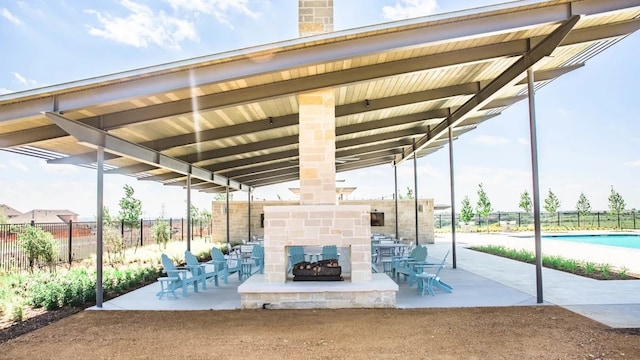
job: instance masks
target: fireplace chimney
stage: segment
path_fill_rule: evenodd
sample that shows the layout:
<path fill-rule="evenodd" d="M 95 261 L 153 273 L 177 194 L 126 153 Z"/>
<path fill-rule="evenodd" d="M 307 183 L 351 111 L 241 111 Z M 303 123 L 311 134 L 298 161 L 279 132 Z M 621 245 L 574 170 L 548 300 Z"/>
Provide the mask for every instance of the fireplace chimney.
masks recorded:
<path fill-rule="evenodd" d="M 304 37 L 333 31 L 333 0 L 299 0 L 299 36 Z"/>
<path fill-rule="evenodd" d="M 300 205 L 335 205 L 337 201 L 336 196 L 335 169 L 335 90 L 330 88 L 298 94 L 299 116 L 299 161 L 300 183 Z M 308 36 L 333 30 L 333 0 L 299 0 L 299 28 L 300 36 Z"/>

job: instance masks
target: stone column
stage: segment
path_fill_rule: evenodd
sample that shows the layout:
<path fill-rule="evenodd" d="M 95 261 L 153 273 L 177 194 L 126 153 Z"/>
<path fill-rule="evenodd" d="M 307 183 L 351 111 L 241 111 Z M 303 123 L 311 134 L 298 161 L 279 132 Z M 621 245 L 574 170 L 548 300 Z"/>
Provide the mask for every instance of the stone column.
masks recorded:
<path fill-rule="evenodd" d="M 299 23 L 299 36 L 302 37 L 320 34 L 333 31 L 333 0 L 299 0 Z"/>
<path fill-rule="evenodd" d="M 299 146 L 300 188 L 300 205 L 336 205 L 335 166 L 335 104 L 334 91 L 330 89 L 298 95 L 299 111 Z"/>

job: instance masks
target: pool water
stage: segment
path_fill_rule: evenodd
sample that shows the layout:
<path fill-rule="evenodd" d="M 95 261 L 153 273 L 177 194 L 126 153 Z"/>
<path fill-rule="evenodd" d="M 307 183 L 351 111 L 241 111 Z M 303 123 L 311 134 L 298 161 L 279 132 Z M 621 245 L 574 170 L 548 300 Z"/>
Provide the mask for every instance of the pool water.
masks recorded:
<path fill-rule="evenodd" d="M 599 234 L 589 235 L 582 234 L 578 235 L 542 235 L 542 239 L 556 240 L 578 242 L 582 243 L 602 245 L 622 247 L 629 248 L 640 249 L 640 235 L 630 234 Z"/>

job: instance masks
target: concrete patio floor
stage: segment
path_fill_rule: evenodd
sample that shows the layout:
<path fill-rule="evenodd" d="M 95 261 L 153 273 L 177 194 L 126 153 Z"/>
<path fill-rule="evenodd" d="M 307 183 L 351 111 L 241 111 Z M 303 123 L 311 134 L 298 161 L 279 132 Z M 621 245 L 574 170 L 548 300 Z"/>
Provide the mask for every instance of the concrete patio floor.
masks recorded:
<path fill-rule="evenodd" d="M 452 255 L 448 257 L 447 266 L 440 274 L 444 282 L 454 287 L 453 293 L 445 293 L 436 289 L 436 296 L 416 294 L 416 287 L 410 287 L 401 280 L 396 297 L 396 308 L 440 308 L 463 307 L 516 306 L 540 305 L 537 301 L 535 266 L 467 249 L 470 245 L 482 243 L 516 243 L 525 248 L 528 242 L 504 235 L 458 234 L 457 239 L 457 269 L 452 269 Z M 615 328 L 640 328 L 640 281 L 618 280 L 599 281 L 549 269 L 543 267 L 542 276 L 544 304 L 560 306 Z M 196 293 L 190 290 L 188 297 L 158 299 L 155 295 L 160 286 L 155 283 L 105 302 L 101 310 L 231 310 L 240 308 L 240 296 L 236 290 L 240 282 L 237 276 L 232 276 L 227 283 L 216 287 L 210 282 L 207 289 Z M 619 251 L 607 246 L 589 245 L 576 249 L 573 245 L 571 254 L 563 254 L 567 258 L 594 261 L 592 257 L 605 256 L 607 251 Z M 438 262 L 451 247 L 450 235 L 438 235 L 435 244 L 428 244 L 429 259 Z M 610 265 L 631 268 L 640 260 L 640 250 L 625 249 L 624 254 L 611 259 Z"/>

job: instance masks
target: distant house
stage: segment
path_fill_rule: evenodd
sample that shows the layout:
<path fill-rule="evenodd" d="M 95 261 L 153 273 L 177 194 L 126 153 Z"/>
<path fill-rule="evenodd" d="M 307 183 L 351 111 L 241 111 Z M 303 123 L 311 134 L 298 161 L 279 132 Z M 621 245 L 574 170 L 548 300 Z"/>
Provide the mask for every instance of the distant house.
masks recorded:
<path fill-rule="evenodd" d="M 4 214 L 9 220 L 10 224 L 11 223 L 11 219 L 21 215 L 23 213 L 5 204 L 0 204 L 0 213 Z"/>
<path fill-rule="evenodd" d="M 70 219 L 75 222 L 78 221 L 78 214 L 68 210 L 43 210 L 35 209 L 13 217 L 9 217 L 9 222 L 12 224 L 22 224 L 34 222 L 37 223 L 68 223 Z"/>

